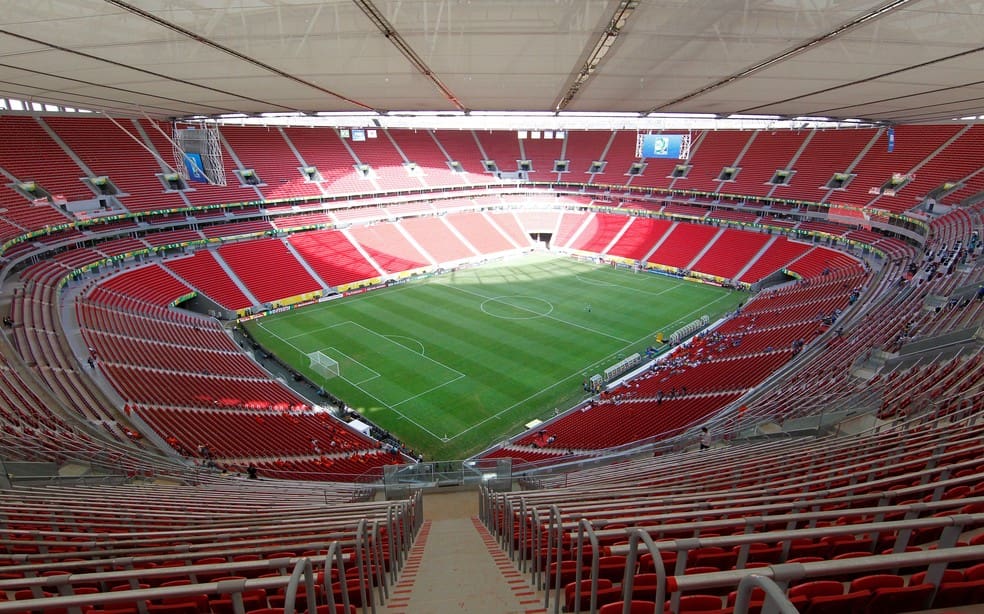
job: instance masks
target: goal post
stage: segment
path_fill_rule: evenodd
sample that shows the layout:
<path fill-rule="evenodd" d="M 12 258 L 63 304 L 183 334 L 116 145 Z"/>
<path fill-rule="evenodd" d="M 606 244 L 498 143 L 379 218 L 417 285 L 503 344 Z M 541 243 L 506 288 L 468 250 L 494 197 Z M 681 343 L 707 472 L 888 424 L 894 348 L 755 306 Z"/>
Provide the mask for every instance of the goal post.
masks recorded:
<path fill-rule="evenodd" d="M 340 376 L 339 365 L 337 361 L 320 351 L 316 351 L 308 354 L 311 369 L 316 373 L 325 379 L 329 379 Z"/>

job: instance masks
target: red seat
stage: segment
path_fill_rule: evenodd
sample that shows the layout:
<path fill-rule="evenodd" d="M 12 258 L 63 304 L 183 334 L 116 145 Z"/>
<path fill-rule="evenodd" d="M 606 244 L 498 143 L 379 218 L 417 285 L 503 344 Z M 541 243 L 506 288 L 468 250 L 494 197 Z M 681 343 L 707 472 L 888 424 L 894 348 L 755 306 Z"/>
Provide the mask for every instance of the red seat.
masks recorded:
<path fill-rule="evenodd" d="M 633 600 L 629 602 L 629 614 L 652 614 L 657 611 L 655 603 L 650 601 L 645 601 Z M 617 601 L 605 605 L 598 609 L 598 614 L 623 614 L 623 601 Z"/>
<path fill-rule="evenodd" d="M 209 611 L 200 609 L 199 604 L 194 601 L 187 601 L 185 602 L 162 603 L 156 604 L 148 604 L 147 609 L 149 614 L 197 614 Z"/>
<path fill-rule="evenodd" d="M 782 545 L 770 545 L 763 543 L 757 543 L 750 546 L 748 557 L 748 562 L 763 562 L 772 564 L 776 564 L 780 562 L 782 554 Z"/>
<path fill-rule="evenodd" d="M 718 610 L 722 608 L 722 600 L 720 596 L 705 594 L 697 594 L 693 595 L 685 595 L 680 598 L 678 612 L 690 612 L 713 611 Z M 670 604 L 667 603 L 666 611 L 670 611 L 669 608 Z"/>
<path fill-rule="evenodd" d="M 267 599 L 267 595 L 265 589 L 251 589 L 243 592 L 242 597 L 245 610 L 256 609 L 261 609 L 268 606 Z M 227 594 L 221 594 L 218 598 L 214 598 L 210 600 L 209 604 L 212 610 L 216 614 L 234 614 L 233 598 Z"/>
<path fill-rule="evenodd" d="M 830 544 L 823 542 L 819 542 L 809 538 L 798 538 L 791 541 L 788 558 L 807 557 L 818 557 L 822 560 L 827 560 L 830 548 Z"/>
<path fill-rule="evenodd" d="M 817 580 L 804 583 L 790 588 L 787 593 L 788 597 L 803 596 L 811 599 L 815 597 L 824 596 L 843 595 L 844 589 L 842 583 L 832 580 Z"/>
<path fill-rule="evenodd" d="M 632 596 L 632 600 L 655 600 L 657 591 L 658 575 L 654 573 L 643 573 L 641 574 L 636 574 L 633 579 Z"/>
<path fill-rule="evenodd" d="M 862 590 L 837 595 L 817 596 L 810 599 L 808 605 L 800 610 L 804 614 L 862 614 L 872 595 L 872 591 Z"/>
<path fill-rule="evenodd" d="M 579 565 L 577 561 L 569 560 L 559 562 L 560 574 L 559 586 L 564 586 L 576 580 L 576 574 Z M 552 589 L 558 586 L 556 578 L 558 563 L 551 563 L 548 573 L 548 586 Z M 582 568 L 582 579 L 590 577 L 590 568 Z"/>
<path fill-rule="evenodd" d="M 932 605 L 933 609 L 943 609 L 984 603 L 984 579 L 979 580 L 942 583 L 938 589 Z"/>
<path fill-rule="evenodd" d="M 362 595 L 363 587 L 358 578 L 347 579 L 344 591 L 348 596 L 349 604 L 361 607 L 364 605 Z M 343 603 L 342 594 L 342 588 L 339 583 L 333 584 L 333 591 L 336 603 Z M 373 596 L 371 586 L 365 586 L 366 601 L 365 606 L 371 605 Z"/>
<path fill-rule="evenodd" d="M 932 584 L 921 584 L 912 586 L 882 588 L 875 590 L 874 595 L 866 606 L 866 614 L 882 614 L 888 612 L 898 613 L 925 610 L 935 588 Z"/>
<path fill-rule="evenodd" d="M 621 582 L 625 574 L 626 562 L 626 556 L 622 555 L 610 555 L 599 558 L 599 578 L 609 579 L 613 582 Z"/>
<path fill-rule="evenodd" d="M 849 591 L 868 590 L 876 590 L 884 588 L 894 588 L 903 587 L 905 583 L 904 579 L 900 576 L 885 574 L 873 574 L 854 579 L 850 584 Z"/>
<path fill-rule="evenodd" d="M 954 569 L 945 569 L 940 583 L 955 582 L 964 580 L 964 575 L 961 571 Z M 914 574 L 909 578 L 908 585 L 915 585 L 924 583 L 928 572 L 922 571 Z"/>
<path fill-rule="evenodd" d="M 719 547 L 704 547 L 692 551 L 688 556 L 688 560 L 693 566 L 710 567 L 714 567 L 720 570 L 727 570 L 731 568 L 735 565 L 737 558 L 736 553 L 732 550 Z"/>
<path fill-rule="evenodd" d="M 591 579 L 581 580 L 579 590 L 576 582 L 571 582 L 565 586 L 565 611 L 574 611 L 574 605 L 577 599 L 581 602 L 578 609 L 583 612 L 587 612 L 590 606 Z M 612 581 L 605 579 L 599 579 L 597 585 L 599 591 L 612 586 Z"/>
<path fill-rule="evenodd" d="M 677 556 L 676 551 L 668 550 L 660 550 L 660 556 L 667 573 L 673 573 L 676 564 Z M 656 571 L 653 561 L 652 554 L 647 552 L 639 556 L 637 573 L 648 573 Z"/>
<path fill-rule="evenodd" d="M 750 593 L 748 603 L 747 614 L 759 614 L 764 604 L 765 596 L 764 590 L 759 587 L 753 587 Z M 737 600 L 738 591 L 731 591 L 728 595 L 726 602 L 727 607 L 733 608 Z"/>
<path fill-rule="evenodd" d="M 969 581 L 984 580 L 984 563 L 980 563 L 970 567 L 964 571 L 964 578 Z"/>
<path fill-rule="evenodd" d="M 597 607 L 620 601 L 622 600 L 622 588 L 619 586 L 614 586 L 603 589 L 599 589 L 597 596 L 596 603 Z"/>

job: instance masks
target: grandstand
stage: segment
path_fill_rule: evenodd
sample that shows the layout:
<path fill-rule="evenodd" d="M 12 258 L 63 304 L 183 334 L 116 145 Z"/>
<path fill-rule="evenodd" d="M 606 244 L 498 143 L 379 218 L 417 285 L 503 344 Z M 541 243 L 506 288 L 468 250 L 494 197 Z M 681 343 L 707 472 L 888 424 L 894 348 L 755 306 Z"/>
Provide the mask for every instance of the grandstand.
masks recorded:
<path fill-rule="evenodd" d="M 292 614 L 296 612 L 844 612 L 967 611 L 984 603 L 984 152 L 976 90 L 982 11 L 958 2 L 712 3 L 552 0 L 494 3 L 416 2 L 288 3 L 214 7 L 180 0 L 154 9 L 129 3 L 19 4 L 4 13 L 4 53 L 18 61 L 0 66 L 0 345 L 0 612 L 91 614 Z M 526 336 L 572 355 L 586 353 L 545 322 L 621 343 L 601 361 L 586 357 L 572 376 L 507 343 L 516 330 L 497 323 L 496 338 L 463 329 L 453 314 L 466 303 L 440 304 L 435 285 L 456 279 L 476 298 L 501 302 Z M 545 282 L 524 268 L 524 279 L 497 280 L 498 267 L 526 263 L 544 275 L 556 261 L 572 267 L 559 305 L 532 295 L 486 297 L 477 290 L 506 282 L 518 294 Z M 645 318 L 673 300 L 678 288 L 715 290 L 707 305 L 682 305 L 675 321 L 641 323 L 631 339 L 592 321 Z M 483 369 L 502 387 L 523 387 L 517 369 L 559 375 L 510 407 L 467 379 L 465 364 Z M 406 332 L 409 287 L 450 337 L 471 350 L 438 355 L 423 331 Z M 367 320 L 325 325 L 326 347 L 305 347 L 317 324 L 287 317 L 355 304 Z M 639 304 L 602 312 L 587 290 L 615 297 L 630 280 Z M 287 352 L 265 345 L 255 328 L 280 321 Z M 360 347 L 406 364 L 395 376 Z M 467 459 L 432 454 L 460 437 Z M 498 365 L 493 351 L 525 356 L 521 368 Z M 311 356 L 324 356 L 333 367 L 309 374 Z M 461 390 L 450 402 L 428 394 Z M 419 413 L 437 412 L 440 430 Z M 372 400 L 349 398 L 353 386 Z"/>

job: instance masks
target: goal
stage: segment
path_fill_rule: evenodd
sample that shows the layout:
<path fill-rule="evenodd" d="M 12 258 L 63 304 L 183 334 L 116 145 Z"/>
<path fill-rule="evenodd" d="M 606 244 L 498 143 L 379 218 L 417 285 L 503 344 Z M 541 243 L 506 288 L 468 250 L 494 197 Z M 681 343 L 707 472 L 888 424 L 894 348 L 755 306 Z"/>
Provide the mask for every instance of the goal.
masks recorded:
<path fill-rule="evenodd" d="M 310 368 L 316 373 L 325 379 L 329 379 L 340 376 L 339 365 L 337 361 L 320 351 L 317 351 L 307 354 L 310 361 Z"/>

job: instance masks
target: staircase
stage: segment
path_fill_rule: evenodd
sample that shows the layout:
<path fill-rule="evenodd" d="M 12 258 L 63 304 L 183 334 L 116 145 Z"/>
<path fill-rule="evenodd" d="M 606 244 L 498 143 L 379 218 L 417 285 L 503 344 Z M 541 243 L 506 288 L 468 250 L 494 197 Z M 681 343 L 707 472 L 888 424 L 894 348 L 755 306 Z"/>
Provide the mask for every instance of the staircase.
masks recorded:
<path fill-rule="evenodd" d="M 392 589 L 390 599 L 379 611 L 385 614 L 431 614 L 435 612 L 463 612 L 481 614 L 526 614 L 545 613 L 543 594 L 530 586 L 529 577 L 520 573 L 477 518 L 478 498 L 473 490 L 449 493 L 428 493 L 424 499 L 424 522 L 397 583 Z"/>

